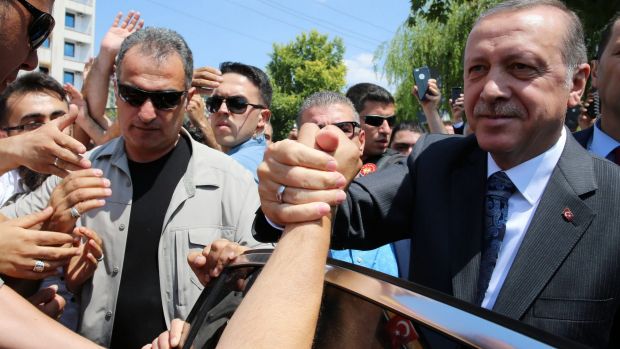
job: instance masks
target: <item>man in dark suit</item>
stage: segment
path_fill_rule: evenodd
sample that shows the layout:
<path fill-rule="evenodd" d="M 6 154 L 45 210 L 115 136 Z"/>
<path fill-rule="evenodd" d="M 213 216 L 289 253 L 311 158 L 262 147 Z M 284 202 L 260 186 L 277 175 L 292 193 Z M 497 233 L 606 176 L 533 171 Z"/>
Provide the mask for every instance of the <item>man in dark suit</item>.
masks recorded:
<path fill-rule="evenodd" d="M 597 57 L 592 68 L 592 86 L 596 88 L 600 97 L 602 113 L 600 119 L 591 127 L 573 134 L 581 145 L 592 153 L 620 164 L 620 100 L 619 96 L 620 82 L 620 57 L 617 53 L 620 48 L 620 14 L 616 14 L 603 30 L 598 48 Z"/>
<path fill-rule="evenodd" d="M 337 209 L 332 243 L 336 247 L 369 248 L 408 236 L 412 237 L 411 280 L 559 335 L 598 347 L 613 346 L 617 331 L 613 330 L 620 291 L 620 211 L 618 207 L 620 170 L 608 161 L 593 157 L 578 145 L 563 126 L 566 106 L 577 104 L 584 89 L 589 71 L 581 26 L 578 17 L 557 0 L 511 0 L 498 5 L 481 16 L 470 33 L 464 55 L 465 109 L 475 135 L 463 138 L 430 135 L 419 141 L 406 166 L 392 166 L 374 175 L 354 181 L 348 188 L 346 201 Z M 328 212 L 330 206 L 343 200 L 342 189 L 355 170 L 347 167 L 353 160 L 343 142 L 332 156 L 293 142 L 279 142 L 270 149 L 259 169 L 262 210 L 274 225 L 316 220 Z M 338 131 L 327 128 L 320 131 L 309 128 L 300 130 L 300 137 L 315 137 L 317 146 L 331 142 Z M 256 221 L 257 238 L 268 235 L 259 216 Z M 448 220 L 446 214 L 457 216 Z"/>

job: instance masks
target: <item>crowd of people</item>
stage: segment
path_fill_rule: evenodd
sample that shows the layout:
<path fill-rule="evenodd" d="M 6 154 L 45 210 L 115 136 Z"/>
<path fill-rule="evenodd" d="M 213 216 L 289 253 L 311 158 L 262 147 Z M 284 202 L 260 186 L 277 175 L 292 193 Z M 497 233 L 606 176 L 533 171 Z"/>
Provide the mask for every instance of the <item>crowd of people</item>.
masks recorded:
<path fill-rule="evenodd" d="M 316 91 L 301 103 L 291 137 L 275 142 L 270 121 L 273 86 L 262 69 L 239 62 L 223 62 L 217 67 L 194 67 L 192 50 L 178 33 L 168 28 L 146 27 L 139 13 L 118 14 L 103 39 L 97 56 L 86 63 L 83 88 L 63 85 L 41 72 L 19 73 L 37 68 L 37 49 L 54 28 L 53 0 L 9 0 L 0 2 L 0 323 L 10 336 L 0 337 L 0 347 L 165 348 L 178 346 L 183 323 L 203 289 L 231 261 L 250 248 L 275 247 L 273 256 L 220 339 L 224 347 L 252 346 L 298 347 L 311 345 L 321 297 L 323 267 L 327 256 L 409 280 L 556 334 L 598 348 L 620 345 L 620 210 L 616 204 L 620 198 L 620 99 L 617 94 L 620 77 L 620 14 L 604 27 L 596 58 L 588 63 L 582 26 L 577 15 L 558 0 L 507 0 L 481 14 L 468 36 L 464 57 L 463 90 L 448 101 L 453 120 L 446 124 L 440 115 L 441 91 L 435 79 L 429 79 L 426 94 L 420 99 L 417 85 L 410 92 L 425 114 L 426 127 L 410 121 L 397 122 L 395 99 L 385 88 L 371 83 L 358 83 L 345 91 Z M 592 115 L 589 96 L 581 102 L 589 80 L 600 101 L 600 115 Z M 565 126 L 567 107 L 581 110 L 578 133 Z M 110 83 L 116 98 L 116 118 L 105 115 Z M 282 317 L 283 309 L 295 314 L 295 324 Z"/>

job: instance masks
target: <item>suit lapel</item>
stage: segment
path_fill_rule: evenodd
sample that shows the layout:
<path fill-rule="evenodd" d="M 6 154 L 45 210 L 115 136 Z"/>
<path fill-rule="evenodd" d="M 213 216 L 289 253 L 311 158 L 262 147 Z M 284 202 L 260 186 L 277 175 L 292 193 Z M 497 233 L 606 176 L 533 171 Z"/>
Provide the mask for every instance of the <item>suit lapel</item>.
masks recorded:
<path fill-rule="evenodd" d="M 568 136 L 567 143 L 558 163 L 552 174 L 523 241 L 499 294 L 493 310 L 510 317 L 519 319 L 539 296 L 545 286 L 550 280 L 585 232 L 595 214 L 578 196 L 596 190 L 591 157 L 572 137 Z M 568 208 L 572 213 L 572 219 L 567 219 L 563 213 Z"/>
<path fill-rule="evenodd" d="M 450 212 L 454 214 L 450 231 L 451 235 L 450 241 L 452 253 L 451 263 L 453 295 L 457 298 L 469 302 L 474 302 L 477 289 L 477 282 L 480 264 L 480 254 L 484 212 L 484 198 L 486 178 L 486 154 L 476 146 L 475 150 L 471 152 L 461 166 L 457 167 L 452 173 L 451 186 L 451 208 Z"/>

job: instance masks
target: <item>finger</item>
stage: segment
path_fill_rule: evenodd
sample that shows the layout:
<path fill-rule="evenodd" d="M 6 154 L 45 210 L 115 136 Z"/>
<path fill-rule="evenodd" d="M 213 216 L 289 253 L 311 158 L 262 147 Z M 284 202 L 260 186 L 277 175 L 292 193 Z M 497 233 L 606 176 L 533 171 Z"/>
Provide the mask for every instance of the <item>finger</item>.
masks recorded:
<path fill-rule="evenodd" d="M 181 337 L 185 323 L 185 322 L 179 319 L 173 319 L 173 321 L 171 322 L 169 334 L 170 334 L 170 340 L 169 342 L 172 348 L 177 347 L 181 344 L 180 343 Z"/>
<path fill-rule="evenodd" d="M 29 297 L 28 296 L 28 301 L 33 304 L 36 305 L 43 303 L 48 303 L 53 299 L 56 294 L 58 289 L 58 285 L 51 285 L 44 288 L 39 289 L 36 293 Z"/>
<path fill-rule="evenodd" d="M 314 149 L 292 140 L 284 140 L 271 144 L 265 152 L 265 159 L 271 159 L 280 163 L 295 166 L 301 166 L 326 171 L 335 171 L 337 164 L 335 159 L 331 156 L 322 151 Z"/>
<path fill-rule="evenodd" d="M 38 212 L 28 215 L 9 220 L 2 223 L 11 226 L 25 228 L 30 228 L 38 224 L 40 224 L 51 217 L 53 210 L 51 207 L 47 207 L 42 211 Z"/>
<path fill-rule="evenodd" d="M 78 211 L 82 214 L 87 212 L 86 205 L 81 204 L 85 202 L 91 200 L 101 200 L 110 196 L 112 193 L 110 188 L 83 188 L 72 191 L 65 199 L 67 207 L 71 207 L 79 205 Z"/>
<path fill-rule="evenodd" d="M 101 246 L 103 245 L 103 242 L 96 232 L 86 227 L 76 227 L 74 230 L 74 234 L 81 235 L 79 236 L 84 236 L 91 240 L 98 245 Z"/>
<path fill-rule="evenodd" d="M 270 202 L 261 202 L 263 210 L 268 217 L 276 224 L 284 225 L 292 223 L 298 223 L 315 221 L 331 213 L 331 208 L 327 203 L 321 202 L 317 202 L 297 205 L 281 204 Z"/>
<path fill-rule="evenodd" d="M 44 313 L 54 319 L 60 316 L 66 304 L 65 299 L 61 296 L 56 294 L 50 301 L 45 303 L 40 309 Z"/>
<path fill-rule="evenodd" d="M 129 22 L 129 21 L 133 16 L 135 12 L 136 11 L 130 10 L 127 15 L 123 20 L 121 24 L 121 28 L 126 28 Z"/>
<path fill-rule="evenodd" d="M 49 262 L 51 267 L 56 267 L 61 266 L 68 262 L 70 258 L 79 254 L 79 248 L 73 247 L 66 247 L 44 246 L 38 246 L 29 254 L 34 258 L 41 259 Z"/>
<path fill-rule="evenodd" d="M 138 22 L 140 18 L 140 13 L 138 12 L 136 12 L 131 18 L 129 22 L 129 24 L 127 28 L 130 32 L 134 31 Z"/>
<path fill-rule="evenodd" d="M 109 179 L 104 182 L 102 177 L 103 173 L 102 170 L 95 168 L 91 168 L 87 169 L 83 169 L 74 171 L 62 181 L 60 185 L 62 185 L 67 191 L 71 191 L 77 188 L 84 187 L 96 186 L 100 186 L 109 187 L 110 185 Z"/>
<path fill-rule="evenodd" d="M 144 26 L 145 21 L 141 19 L 138 23 L 135 28 L 135 31 L 141 30 Z"/>
<path fill-rule="evenodd" d="M 113 27 L 117 27 L 123 15 L 123 13 L 122 12 L 118 12 L 114 19 L 112 26 Z"/>
<path fill-rule="evenodd" d="M 332 189 L 341 188 L 346 184 L 346 180 L 342 174 L 338 172 L 331 172 L 303 167 L 297 166 L 290 166 L 275 162 L 268 161 L 269 169 L 262 168 L 263 164 L 259 167 L 259 191 L 266 192 L 260 189 L 262 180 L 266 183 L 277 183 L 276 189 L 281 184 L 289 187 L 311 189 Z M 271 196 L 267 194 L 267 198 L 277 198 L 274 190 Z M 269 184 L 269 189 L 274 189 L 273 185 Z"/>

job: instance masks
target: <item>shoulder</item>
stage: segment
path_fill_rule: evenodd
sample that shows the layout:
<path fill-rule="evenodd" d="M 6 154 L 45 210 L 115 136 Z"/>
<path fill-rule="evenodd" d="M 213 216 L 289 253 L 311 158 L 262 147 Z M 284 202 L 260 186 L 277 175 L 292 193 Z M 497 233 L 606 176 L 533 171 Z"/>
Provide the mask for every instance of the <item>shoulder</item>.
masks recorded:
<path fill-rule="evenodd" d="M 206 177 L 213 178 L 219 182 L 231 180 L 244 182 L 248 181 L 254 183 L 253 177 L 247 169 L 234 159 L 228 155 L 213 149 L 201 143 L 191 140 L 192 154 L 192 159 L 195 175 L 197 182 Z"/>
<path fill-rule="evenodd" d="M 593 132 L 593 126 L 584 130 L 578 131 L 579 132 L 572 133 L 573 137 L 585 148 L 586 147 L 589 140 L 592 136 Z"/>

